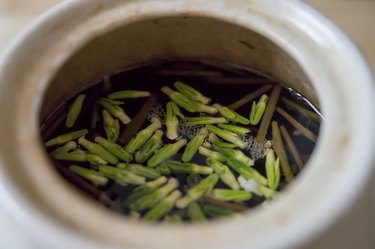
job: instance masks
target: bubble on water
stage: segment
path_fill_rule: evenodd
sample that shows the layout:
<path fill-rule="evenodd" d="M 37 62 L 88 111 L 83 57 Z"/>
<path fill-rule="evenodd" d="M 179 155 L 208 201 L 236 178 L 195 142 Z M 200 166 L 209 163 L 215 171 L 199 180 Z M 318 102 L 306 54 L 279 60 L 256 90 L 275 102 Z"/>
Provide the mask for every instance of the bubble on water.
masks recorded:
<path fill-rule="evenodd" d="M 164 123 L 165 121 L 165 111 L 163 107 L 158 102 L 157 105 L 156 103 L 148 114 L 147 119 L 150 123 L 151 122 L 156 118 L 160 120 L 160 121 Z"/>
<path fill-rule="evenodd" d="M 202 178 L 201 176 L 197 175 L 191 175 L 187 177 L 187 181 L 186 188 L 189 189 L 193 187 L 199 183 L 201 182 Z"/>
<path fill-rule="evenodd" d="M 271 147 L 272 145 L 271 141 L 267 140 L 265 140 L 262 144 L 258 144 L 256 141 L 255 137 L 253 136 L 249 133 L 245 134 L 240 136 L 240 137 L 242 141 L 246 143 L 247 146 L 246 146 L 245 150 L 249 153 L 251 158 L 255 161 L 257 160 L 265 157 L 267 149 Z"/>
<path fill-rule="evenodd" d="M 188 137 L 186 138 L 191 139 L 196 136 L 196 134 L 205 126 L 201 125 L 193 125 L 186 123 L 186 121 L 182 122 L 180 122 L 178 126 L 178 134 L 183 137 Z"/>
<path fill-rule="evenodd" d="M 260 144 L 255 141 L 252 148 L 251 148 L 249 152 L 250 152 L 251 157 L 253 160 L 257 160 L 265 157 L 266 155 L 267 149 L 269 149 L 272 145 L 271 141 L 267 140 L 264 141 L 264 142 Z"/>

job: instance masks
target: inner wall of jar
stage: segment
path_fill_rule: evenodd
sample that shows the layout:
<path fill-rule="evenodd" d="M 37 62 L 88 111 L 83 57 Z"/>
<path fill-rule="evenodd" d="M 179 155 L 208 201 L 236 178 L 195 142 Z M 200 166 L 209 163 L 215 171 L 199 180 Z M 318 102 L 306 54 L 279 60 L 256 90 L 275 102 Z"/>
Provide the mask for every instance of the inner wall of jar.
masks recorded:
<path fill-rule="evenodd" d="M 285 86 L 290 87 L 306 96 L 313 104 L 318 105 L 316 93 L 303 70 L 286 52 L 271 41 L 259 34 L 239 26 L 219 20 L 201 17 L 180 16 L 182 17 L 155 18 L 126 25 L 96 37 L 75 52 L 61 68 L 51 82 L 45 96 L 40 115 L 41 120 L 60 104 L 70 97 L 91 85 L 99 82 L 105 74 L 111 74 L 148 63 L 163 60 L 207 60 L 235 64 L 250 68 L 279 80 Z"/>

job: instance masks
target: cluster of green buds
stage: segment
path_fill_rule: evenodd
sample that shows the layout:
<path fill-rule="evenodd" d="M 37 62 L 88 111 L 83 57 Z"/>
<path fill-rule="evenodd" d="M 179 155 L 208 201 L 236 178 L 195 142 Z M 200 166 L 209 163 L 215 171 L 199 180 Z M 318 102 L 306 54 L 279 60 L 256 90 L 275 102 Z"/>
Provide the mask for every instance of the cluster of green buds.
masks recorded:
<path fill-rule="evenodd" d="M 254 168 L 254 161 L 244 152 L 250 142 L 245 142 L 244 136 L 251 133 L 248 124 L 255 125 L 259 123 L 264 113 L 268 99 L 267 95 L 262 95 L 258 102 L 253 102 L 249 120 L 232 109 L 217 103 L 210 105 L 211 99 L 192 87 L 182 82 L 174 82 L 175 91 L 166 86 L 160 90 L 171 98 L 166 104 L 165 124 L 162 118 L 153 118 L 148 126 L 140 130 L 141 124 L 138 126 L 129 142 L 123 146 L 117 143 L 127 141 L 121 134 L 121 123 L 125 125 L 130 123 L 131 119 L 122 107 L 122 99 L 128 99 L 149 97 L 151 92 L 131 90 L 113 92 L 106 97 L 100 98 L 98 102 L 102 108 L 102 118 L 105 137 L 90 133 L 87 140 L 89 130 L 79 130 L 58 136 L 44 143 L 47 147 L 60 146 L 49 154 L 56 160 L 76 162 L 89 162 L 83 167 L 71 164 L 69 170 L 98 186 L 105 186 L 111 179 L 121 186 L 134 187 L 132 192 L 122 203 L 123 207 L 133 218 L 151 221 L 163 220 L 170 222 L 182 222 L 181 213 L 187 214 L 192 221 L 205 222 L 208 218 L 225 217 L 236 215 L 235 208 L 230 209 L 231 205 L 245 206 L 241 204 L 250 200 L 254 194 L 270 199 L 276 197 L 280 179 L 280 160 L 275 158 L 273 149 L 266 150 L 266 178 Z M 86 96 L 81 93 L 71 104 L 65 124 L 66 128 L 73 128 L 81 112 Z M 194 132 L 185 139 L 185 133 L 179 137 L 178 129 L 184 125 L 194 127 Z M 187 176 L 187 184 L 183 186 L 172 176 L 180 177 L 182 173 Z M 197 152 L 205 158 L 205 163 L 193 163 Z M 209 114 L 194 114 L 186 118 L 180 108 L 191 113 L 203 112 Z M 170 143 L 163 143 L 164 136 L 174 141 Z M 126 129 L 136 123 L 137 117 Z M 219 180 L 224 184 L 216 186 Z M 186 209 L 172 211 L 175 207 L 179 209 Z M 234 172 L 240 175 L 237 179 Z"/>

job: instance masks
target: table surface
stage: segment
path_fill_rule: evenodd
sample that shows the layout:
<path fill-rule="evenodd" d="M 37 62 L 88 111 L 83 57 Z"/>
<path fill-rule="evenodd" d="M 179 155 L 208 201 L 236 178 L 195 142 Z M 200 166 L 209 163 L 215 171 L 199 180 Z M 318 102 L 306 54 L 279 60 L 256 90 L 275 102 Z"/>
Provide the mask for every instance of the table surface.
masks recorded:
<path fill-rule="evenodd" d="M 337 24 L 340 28 L 346 32 L 357 45 L 366 58 L 375 73 L 375 34 L 374 30 L 375 18 L 375 0 L 305 0 L 307 2 L 327 16 Z M 372 224 L 375 223 L 375 206 L 375 180 L 367 193 L 370 197 L 364 202 L 349 213 L 332 230 L 335 231 L 322 235 L 319 240 L 306 248 L 356 248 L 365 249 L 375 248 L 375 226 Z M 41 13 L 61 1 L 59 0 L 28 0 L 26 5 L 24 0 L 0 0 L 0 54 L 4 48 L 15 36 L 22 29 L 32 20 Z"/>

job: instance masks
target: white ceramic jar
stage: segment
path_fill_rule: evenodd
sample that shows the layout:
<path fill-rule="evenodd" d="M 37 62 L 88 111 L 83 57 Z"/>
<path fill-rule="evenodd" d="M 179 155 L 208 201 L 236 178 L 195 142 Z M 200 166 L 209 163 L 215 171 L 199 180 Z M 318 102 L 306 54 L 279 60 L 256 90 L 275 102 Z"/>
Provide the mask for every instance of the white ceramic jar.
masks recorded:
<path fill-rule="evenodd" d="M 375 116 L 369 114 L 375 104 L 374 85 L 366 63 L 351 42 L 328 20 L 299 1 L 261 0 L 219 0 L 213 1 L 189 0 L 78 0 L 65 1 L 38 19 L 25 30 L 2 55 L 0 65 L 0 208 L 19 235 L 26 234 L 26 244 L 36 248 L 214 248 L 285 248 L 301 246 L 326 230 L 348 208 L 353 205 L 365 186 L 372 172 Z M 301 92 L 320 105 L 325 118 L 317 146 L 303 173 L 284 191 L 282 196 L 268 207 L 251 210 L 240 218 L 211 222 L 207 224 L 159 225 L 140 223 L 107 211 L 78 192 L 55 172 L 43 148 L 39 133 L 39 120 L 62 101 L 108 72 L 113 72 L 157 59 L 206 59 L 243 65 L 266 73 Z"/>

